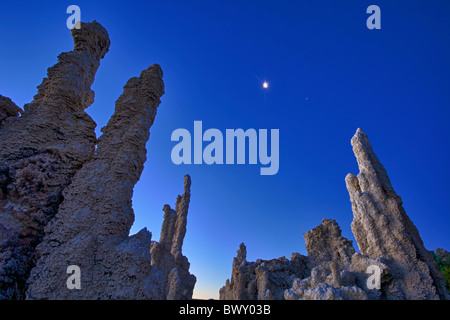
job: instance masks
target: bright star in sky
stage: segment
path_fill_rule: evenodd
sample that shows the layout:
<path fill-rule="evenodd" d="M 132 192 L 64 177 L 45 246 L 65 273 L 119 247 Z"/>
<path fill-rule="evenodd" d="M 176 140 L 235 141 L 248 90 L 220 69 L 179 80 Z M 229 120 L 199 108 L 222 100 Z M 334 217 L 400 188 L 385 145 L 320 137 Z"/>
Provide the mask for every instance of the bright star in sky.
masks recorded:
<path fill-rule="evenodd" d="M 264 81 L 263 85 L 262 85 L 264 89 L 266 89 L 270 86 L 269 85 L 267 81 Z"/>

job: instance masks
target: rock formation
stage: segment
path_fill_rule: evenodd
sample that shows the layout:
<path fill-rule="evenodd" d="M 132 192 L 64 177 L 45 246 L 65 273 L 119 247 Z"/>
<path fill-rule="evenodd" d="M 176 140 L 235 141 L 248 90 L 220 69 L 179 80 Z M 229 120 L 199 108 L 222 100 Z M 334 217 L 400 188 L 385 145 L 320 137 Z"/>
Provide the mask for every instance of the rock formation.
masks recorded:
<path fill-rule="evenodd" d="M 352 228 L 361 253 L 356 253 L 351 241 L 341 236 L 341 230 L 334 220 L 324 218 L 321 225 L 304 234 L 308 256 L 302 256 L 297 253 L 288 260 L 284 258 L 270 260 L 270 265 L 281 265 L 284 273 L 281 277 L 274 277 L 270 269 L 264 269 L 265 276 L 261 276 L 261 259 L 251 263 L 245 260 L 246 250 L 242 243 L 237 256 L 233 261 L 232 276 L 220 290 L 220 299 L 263 299 L 314 300 L 417 299 L 449 299 L 449 294 L 445 287 L 445 280 L 436 267 L 430 254 L 425 248 L 417 230 L 403 209 L 401 199 L 394 191 L 385 170 L 374 153 L 366 135 L 362 130 L 358 129 L 351 142 L 361 172 L 357 178 L 351 174 L 347 175 L 346 180 L 354 216 Z"/>
<path fill-rule="evenodd" d="M 96 21 L 82 24 L 80 29 L 72 29 L 75 50 L 59 55 L 57 64 L 48 69 L 48 77 L 43 80 L 33 101 L 25 106 L 23 112 L 8 99 L 0 97 L 0 133 L 3 138 L 0 144 L 0 299 L 163 299 L 177 297 L 178 292 L 166 293 L 166 284 L 177 288 L 183 288 L 182 297 L 191 298 L 195 279 L 188 271 L 189 263 L 180 253 L 185 232 L 189 195 L 180 200 L 181 215 L 176 249 L 164 256 L 167 261 L 171 253 L 175 262 L 167 275 L 167 266 L 151 255 L 151 233 L 145 229 L 130 237 L 129 231 L 134 220 L 131 200 L 135 183 L 139 180 L 146 157 L 146 144 L 164 88 L 161 68 L 154 64 L 126 83 L 122 94 L 116 102 L 115 111 L 98 141 L 94 131 L 96 124 L 84 111 L 94 100 L 94 92 L 90 89 L 102 57 L 107 53 L 110 44 L 108 32 Z M 77 265 L 81 271 L 81 290 L 70 290 L 67 286 L 67 267 Z M 185 185 L 185 194 L 189 192 L 189 187 Z"/>
<path fill-rule="evenodd" d="M 162 69 L 155 64 L 128 81 L 116 103 L 115 111 L 98 141 L 95 134 L 96 124 L 84 110 L 94 102 L 94 93 L 91 89 L 100 61 L 109 50 L 110 40 L 106 30 L 95 21 L 81 24 L 81 29 L 73 29 L 74 50 L 58 55 L 58 62 L 48 70 L 48 75 L 39 86 L 33 101 L 21 109 L 8 98 L 0 96 L 0 232 L 0 299 L 191 299 L 196 278 L 189 273 L 189 261 L 182 253 L 190 199 L 190 176 L 185 176 L 183 194 L 177 197 L 175 209 L 165 204 L 160 242 L 152 241 L 151 233 L 145 228 L 130 237 L 129 232 L 134 219 L 131 202 L 134 186 L 139 179 L 146 159 L 146 144 L 164 89 Z M 220 299 L 449 299 L 444 277 L 437 268 L 430 253 L 425 248 L 418 231 L 403 209 L 401 199 L 394 191 L 384 168 L 373 151 L 365 133 L 359 128 L 351 141 L 360 171 L 357 177 L 349 173 L 345 180 L 350 196 L 354 218 L 351 226 L 360 252 L 356 252 L 351 241 L 343 237 L 336 221 L 325 218 L 319 226 L 304 234 L 308 257 L 294 252 L 289 259 L 283 258 L 247 262 L 245 245 L 241 244 L 233 261 L 231 278 L 220 290 Z M 71 289 L 67 287 L 68 266 L 79 266 L 81 273 L 81 289 Z M 439 249 L 439 255 L 448 260 L 448 252 Z"/>
<path fill-rule="evenodd" d="M 162 294 L 166 299 L 173 300 L 181 300 L 192 299 L 192 294 L 196 280 L 196 276 L 189 274 L 189 263 L 187 258 L 182 255 L 182 246 L 186 231 L 187 217 L 190 199 L 190 189 L 191 181 L 190 177 L 186 174 L 184 184 L 184 191 L 183 196 L 178 195 L 174 211 L 169 205 L 165 205 L 163 209 L 164 213 L 164 218 L 161 230 L 159 242 L 152 242 L 151 249 L 151 253 L 152 257 L 151 264 L 155 267 L 163 272 L 163 277 L 164 283 L 162 287 Z"/>
<path fill-rule="evenodd" d="M 283 257 L 277 259 L 267 260 L 262 260 L 258 259 L 255 263 L 246 261 L 246 249 L 245 244 L 241 243 L 237 252 L 237 257 L 233 259 L 232 272 L 231 281 L 227 280 L 225 286 L 220 289 L 218 297 L 222 300 L 279 300 L 283 298 L 284 291 L 292 286 L 293 282 L 296 278 L 305 278 L 310 270 L 309 258 L 296 253 L 291 254 L 290 260 Z"/>
<path fill-rule="evenodd" d="M 422 240 L 417 229 L 407 215 L 402 206 L 402 200 L 395 192 L 384 168 L 373 151 L 367 136 L 362 130 L 358 129 L 351 142 L 358 164 L 360 172 L 356 178 L 353 174 L 348 174 L 345 180 L 352 204 L 353 216 L 351 227 L 361 253 L 371 258 L 380 258 L 389 266 L 392 277 L 391 281 L 382 288 L 384 296 L 388 299 L 436 299 L 448 297 L 448 293 L 443 285 L 444 280 L 442 275 L 437 269 L 430 254 L 425 248 Z"/>
<path fill-rule="evenodd" d="M 341 230 L 335 220 L 329 219 L 323 219 L 321 225 L 304 234 L 306 251 L 308 255 L 315 265 L 318 265 L 329 261 L 333 261 L 339 265 L 346 265 L 351 262 L 351 258 L 355 251 L 351 243 L 353 242 L 341 236 Z"/>
<path fill-rule="evenodd" d="M 102 129 L 103 135 L 99 138 L 95 155 L 74 176 L 71 183 L 63 193 L 64 198 L 54 219 L 46 226 L 44 239 L 37 249 L 39 259 L 30 276 L 27 297 L 33 299 L 78 298 L 98 299 L 105 298 L 157 298 L 156 292 L 147 292 L 152 286 L 150 274 L 150 252 L 151 234 L 143 229 L 135 237 L 128 237 L 128 233 L 134 220 L 131 201 L 134 184 L 138 181 L 146 158 L 145 145 L 149 137 L 149 129 L 153 122 L 160 97 L 163 93 L 162 72 L 158 65 L 154 65 L 142 72 L 140 78 L 131 78 L 124 87 L 124 91 L 117 101 L 115 112 L 106 126 Z M 83 273 L 84 283 L 83 290 L 71 291 L 67 289 L 64 279 L 67 279 L 66 269 L 70 265 L 78 265 Z"/>
<path fill-rule="evenodd" d="M 12 117 L 17 117 L 24 111 L 20 108 L 13 102 L 8 98 L 1 95 L 0 96 L 0 123 L 7 118 Z"/>
<path fill-rule="evenodd" d="M 0 203 L 0 298 L 15 299 L 24 298 L 25 281 L 35 262 L 34 248 L 42 240 L 44 228 L 56 213 L 63 198 L 63 190 L 69 185 L 74 174 L 82 165 L 92 157 L 96 141 L 95 130 L 95 122 L 83 111 L 93 103 L 94 93 L 90 88 L 101 60 L 107 52 L 110 44 L 107 32 L 100 24 L 93 22 L 88 24 L 83 24 L 81 29 L 73 29 L 74 51 L 59 54 L 57 64 L 48 69 L 48 75 L 38 87 L 38 92 L 31 103 L 26 104 L 21 117 L 16 117 L 19 110 L 9 99 L 1 98 L 1 112 L 7 116 L 0 123 L 0 135 L 5 138 L 0 139 L 0 187 L 2 191 Z"/>

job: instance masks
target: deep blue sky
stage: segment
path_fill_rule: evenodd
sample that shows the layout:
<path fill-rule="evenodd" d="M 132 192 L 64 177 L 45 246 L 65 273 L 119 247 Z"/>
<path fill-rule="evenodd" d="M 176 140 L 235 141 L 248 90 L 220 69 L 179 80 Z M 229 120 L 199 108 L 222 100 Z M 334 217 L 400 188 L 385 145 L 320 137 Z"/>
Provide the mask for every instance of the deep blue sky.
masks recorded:
<path fill-rule="evenodd" d="M 114 104 L 127 80 L 155 62 L 162 66 L 166 88 L 147 146 L 148 158 L 141 179 L 135 187 L 133 202 L 136 218 L 131 233 L 146 227 L 153 232 L 153 240 L 158 240 L 163 215 L 162 206 L 168 202 L 173 208 L 177 194 L 182 192 L 184 174 L 189 173 L 192 179 L 192 196 L 183 251 L 191 263 L 191 272 L 198 276 L 194 297 L 218 298 L 218 290 L 230 276 L 232 260 L 241 241 L 247 245 L 248 260 L 275 258 L 297 252 L 305 254 L 303 233 L 320 224 L 323 217 L 337 219 L 345 237 L 354 240 L 351 231 L 352 211 L 344 180 L 347 173 L 359 173 L 349 141 L 359 126 L 367 133 L 376 153 L 387 170 L 396 191 L 403 199 L 406 211 L 418 229 L 427 249 L 450 248 L 450 168 L 449 120 L 450 116 L 450 2 L 445 0 L 397 1 L 364 0 L 246 1 L 23 1 L 16 3 L 1 0 L 0 5 L 0 93 L 9 97 L 20 106 L 31 101 L 48 68 L 55 63 L 60 52 L 72 50 L 72 39 L 66 25 L 66 9 L 71 3 L 80 6 L 82 21 L 98 20 L 108 31 L 111 39 L 110 51 L 102 61 L 93 88 L 96 93 L 95 102 L 87 111 L 97 123 L 98 134 L 114 111 Z M 231 129 L 280 129 L 280 170 L 276 176 L 259 176 L 260 165 L 173 165 L 170 156 L 174 143 L 169 140 L 174 129 L 183 128 L 193 131 L 193 120 L 202 120 L 204 128 Z M 381 7 L 381 30 L 368 30 L 366 9 L 371 3 Z M 267 91 L 261 87 L 266 79 L 271 84 Z"/>

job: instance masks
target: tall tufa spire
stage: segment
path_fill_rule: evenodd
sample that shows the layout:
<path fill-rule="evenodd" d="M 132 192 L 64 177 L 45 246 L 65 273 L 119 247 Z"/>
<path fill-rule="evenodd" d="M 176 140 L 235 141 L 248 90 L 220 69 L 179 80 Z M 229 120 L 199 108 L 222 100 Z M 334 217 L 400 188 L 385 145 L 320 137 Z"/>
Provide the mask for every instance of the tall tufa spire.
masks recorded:
<path fill-rule="evenodd" d="M 443 276 L 437 269 L 430 254 L 425 248 L 418 231 L 404 210 L 401 199 L 394 190 L 385 169 L 374 152 L 366 134 L 359 128 L 351 141 L 358 164 L 360 172 L 356 178 L 353 174 L 348 174 L 345 180 L 352 204 L 353 218 L 351 227 L 361 253 L 371 258 L 382 258 L 391 270 L 393 278 L 383 289 L 387 299 L 436 299 L 448 297 L 446 290 L 443 286 Z"/>

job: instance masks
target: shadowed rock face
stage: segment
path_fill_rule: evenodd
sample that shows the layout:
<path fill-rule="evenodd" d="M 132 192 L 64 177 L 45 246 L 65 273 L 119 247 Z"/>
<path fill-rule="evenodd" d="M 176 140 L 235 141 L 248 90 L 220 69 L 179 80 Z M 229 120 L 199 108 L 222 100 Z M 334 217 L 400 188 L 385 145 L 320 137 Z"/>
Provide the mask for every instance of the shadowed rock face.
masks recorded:
<path fill-rule="evenodd" d="M 165 213 L 160 235 L 160 242 L 152 242 L 151 249 L 152 259 L 151 261 L 152 265 L 163 272 L 163 276 L 164 282 L 162 288 L 162 295 L 169 300 L 181 300 L 192 299 L 192 294 L 197 278 L 189 273 L 189 263 L 187 258 L 182 255 L 182 246 L 186 231 L 187 217 L 190 199 L 190 191 L 191 181 L 190 176 L 186 175 L 184 181 L 184 192 L 182 196 L 178 195 L 174 211 L 169 205 L 165 205 L 163 209 Z"/>
<path fill-rule="evenodd" d="M 325 300 L 404 299 L 449 299 L 443 276 L 437 269 L 430 254 L 425 248 L 418 232 L 402 207 L 402 201 L 393 189 L 385 170 L 374 153 L 366 135 L 362 130 L 358 129 L 351 142 L 359 165 L 360 173 L 357 178 L 350 173 L 345 179 L 350 196 L 354 217 L 352 224 L 352 230 L 361 253 L 356 253 L 351 241 L 341 236 L 341 230 L 334 220 L 324 218 L 321 225 L 304 234 L 308 256 L 289 260 L 283 258 L 270 260 L 272 265 L 290 265 L 289 269 L 283 267 L 284 274 L 276 281 L 269 281 L 273 278 L 273 271 L 267 270 L 268 277 L 257 277 L 261 262 L 248 262 L 245 259 L 246 248 L 242 244 L 233 263 L 231 281 L 227 280 L 225 286 L 220 289 L 220 299 L 256 299 Z M 380 288 L 374 288 L 368 285 L 369 275 L 368 270 L 379 269 Z M 259 294 L 267 290 L 268 294 Z"/>
<path fill-rule="evenodd" d="M 150 266 L 150 248 L 151 234 L 143 229 L 134 237 L 127 237 L 135 216 L 131 206 L 133 188 L 141 174 L 146 157 L 145 145 L 149 137 L 149 129 L 153 123 L 164 87 L 162 80 L 162 71 L 158 65 L 154 65 L 141 72 L 140 78 L 131 78 L 124 87 L 124 91 L 116 103 L 116 110 L 106 126 L 102 130 L 103 134 L 98 141 L 96 155 L 74 175 L 71 183 L 64 192 L 64 198 L 54 219 L 47 225 L 45 238 L 37 248 L 40 257 L 30 276 L 27 297 L 31 299 L 81 299 L 156 298 L 155 293 L 149 290 L 153 285 L 149 276 Z M 69 265 L 78 265 L 83 273 L 83 290 L 72 291 L 67 289 L 65 281 L 67 277 L 66 270 Z"/>
<path fill-rule="evenodd" d="M 17 117 L 24 111 L 20 108 L 13 102 L 8 98 L 1 95 L 0 96 L 0 123 L 4 120 L 11 117 Z"/>
<path fill-rule="evenodd" d="M 310 263 L 308 258 L 297 253 L 293 253 L 290 260 L 283 257 L 277 259 L 267 260 L 262 260 L 258 259 L 255 263 L 246 261 L 246 246 L 241 242 L 237 255 L 233 260 L 231 280 L 227 280 L 225 285 L 219 290 L 219 298 L 222 300 L 278 300 L 283 299 L 284 291 L 291 287 L 296 278 L 305 278 L 310 271 Z"/>
<path fill-rule="evenodd" d="M 83 111 L 95 100 L 91 88 L 100 61 L 109 49 L 109 38 L 105 29 L 95 21 L 81 24 L 81 30 L 73 29 L 74 51 L 60 54 L 56 65 L 48 69 L 48 77 L 43 80 L 33 101 L 26 105 L 21 117 L 17 117 L 21 110 L 8 99 L 0 96 L 0 133 L 2 137 L 0 144 L 0 299 L 167 299 L 178 297 L 178 289 L 182 288 L 183 297 L 190 299 L 196 278 L 188 273 L 189 264 L 180 251 L 186 230 L 186 220 L 190 194 L 190 178 L 186 177 L 184 194 L 176 204 L 181 217 L 177 219 L 175 245 L 164 257 L 168 261 L 175 261 L 175 265 L 167 266 L 150 255 L 151 233 L 145 228 L 133 236 L 128 236 L 134 217 L 131 202 L 134 186 L 142 173 L 147 151 L 145 147 L 164 90 L 163 75 L 160 65 L 153 65 L 128 81 L 116 103 L 115 111 L 97 142 L 95 134 L 95 122 Z M 68 290 L 67 285 L 67 269 L 71 264 L 81 268 L 81 290 Z M 173 289 L 166 292 L 167 286 Z"/>
<path fill-rule="evenodd" d="M 13 299 L 24 299 L 25 283 L 30 270 L 34 265 L 36 257 L 34 249 L 42 240 L 45 225 L 54 217 L 63 198 L 63 190 L 69 185 L 74 174 L 84 163 L 92 158 L 96 141 L 95 130 L 96 123 L 83 111 L 94 101 L 94 92 L 90 89 L 101 60 L 109 49 L 109 38 L 105 29 L 97 22 L 82 24 L 81 30 L 73 29 L 74 51 L 59 54 L 57 64 L 48 69 L 48 75 L 39 86 L 33 101 L 25 106 L 21 117 L 16 117 L 21 110 L 8 99 L 1 97 L 0 103 L 0 191 L 0 298 Z"/>

